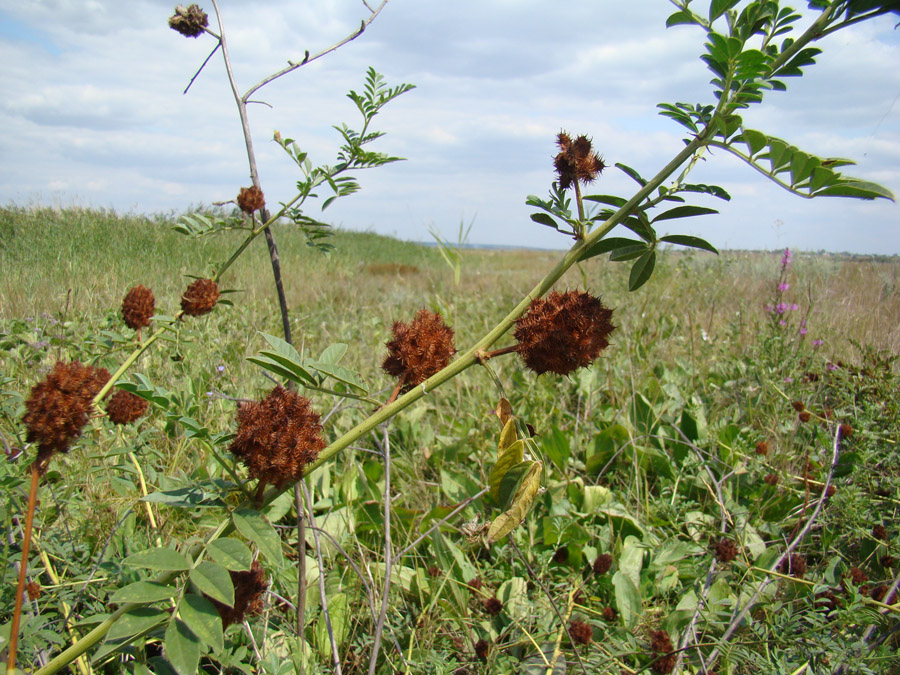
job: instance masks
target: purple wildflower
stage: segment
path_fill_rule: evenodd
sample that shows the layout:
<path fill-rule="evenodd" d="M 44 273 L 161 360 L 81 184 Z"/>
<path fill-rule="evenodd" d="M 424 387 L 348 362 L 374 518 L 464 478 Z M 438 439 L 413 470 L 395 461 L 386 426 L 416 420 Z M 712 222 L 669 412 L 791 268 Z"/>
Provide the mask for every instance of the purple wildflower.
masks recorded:
<path fill-rule="evenodd" d="M 791 285 L 785 282 L 780 282 L 777 287 L 778 291 L 783 292 L 789 289 Z"/>
<path fill-rule="evenodd" d="M 803 336 L 807 334 L 808 330 L 807 332 L 806 320 L 805 319 L 801 321 L 801 323 L 799 331 L 799 335 Z"/>
<path fill-rule="evenodd" d="M 813 342 L 813 346 L 816 347 L 818 347 L 824 344 L 824 341 L 821 339 L 815 339 Z"/>
<path fill-rule="evenodd" d="M 792 311 L 797 311 L 799 308 L 797 304 L 796 303 L 792 303 L 789 307 L 789 310 Z"/>

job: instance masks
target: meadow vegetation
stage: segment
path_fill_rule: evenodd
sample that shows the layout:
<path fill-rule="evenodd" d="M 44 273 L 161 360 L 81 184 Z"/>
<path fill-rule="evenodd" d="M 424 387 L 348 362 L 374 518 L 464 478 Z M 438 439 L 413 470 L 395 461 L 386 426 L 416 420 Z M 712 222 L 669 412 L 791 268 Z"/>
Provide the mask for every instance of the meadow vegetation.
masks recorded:
<path fill-rule="evenodd" d="M 649 180 L 622 162 L 614 166 L 638 184 L 632 197 L 593 193 L 606 164 L 586 134 L 557 134 L 556 175 L 546 197 L 528 195 L 532 223 L 557 230 L 567 251 L 466 250 L 444 241 L 436 249 L 368 233 L 334 231 L 316 211 L 361 189 L 356 173 L 400 160 L 370 148 L 383 135 L 370 126 L 383 107 L 415 87 L 389 84 L 371 67 L 360 91 L 347 94 L 359 113 L 358 131 L 342 123 L 335 163 L 315 165 L 298 143 L 275 130 L 274 139 L 298 166 L 295 197 L 269 212 L 256 167 L 246 105 L 261 87 L 358 38 L 387 4 L 382 0 L 344 40 L 265 78 L 240 94 L 217 1 L 210 0 L 218 27 L 198 5 L 176 6 L 168 26 L 185 37 L 211 39 L 224 62 L 244 134 L 251 185 L 238 188 L 235 206 L 151 219 L 83 209 L 0 209 L 0 435 L 7 460 L 0 465 L 3 581 L 0 649 L 7 650 L 7 672 L 156 675 L 208 673 L 685 673 L 900 673 L 898 387 L 898 261 L 795 253 L 723 252 L 696 236 L 657 233 L 660 223 L 718 213 L 688 202 L 698 194 L 729 202 L 724 187 L 687 182 L 692 168 L 712 150 L 731 154 L 782 188 L 804 198 L 894 199 L 890 189 L 838 172 L 853 161 L 817 156 L 744 124 L 742 112 L 815 64 L 820 40 L 858 22 L 900 12 L 896 2 L 810 0 L 808 19 L 773 0 L 714 0 L 699 14 L 688 0 L 676 0 L 667 27 L 688 26 L 704 38 L 702 58 L 713 74 L 711 104 L 661 103 L 657 109 L 684 129 L 684 147 Z"/>
<path fill-rule="evenodd" d="M 513 409 L 526 409 L 541 449 L 550 457 L 548 489 L 512 540 L 487 547 L 465 525 L 489 520 L 490 507 L 479 497 L 401 559 L 387 622 L 384 672 L 515 672 L 529 664 L 542 673 L 538 645 L 550 659 L 562 618 L 591 626 L 591 644 L 561 644 L 567 672 L 615 672 L 636 672 L 651 663 L 653 631 L 683 632 L 708 579 L 710 608 L 695 627 L 713 643 L 741 595 L 765 578 L 764 565 L 804 517 L 829 469 L 834 421 L 854 429 L 817 526 L 799 549 L 808 567 L 801 580 L 779 577 L 724 654 L 732 672 L 791 672 L 804 664 L 853 662 L 853 672 L 887 672 L 898 665 L 893 637 L 876 644 L 897 623 L 863 600 L 894 579 L 900 480 L 897 368 L 900 304 L 895 288 L 900 262 L 794 253 L 785 296 L 799 305 L 789 326 L 778 326 L 766 310 L 775 293 L 783 252 L 670 253 L 661 254 L 653 279 L 633 294 L 620 267 L 593 265 L 573 269 L 555 285 L 560 291 L 587 284 L 616 312 L 613 344 L 594 365 L 567 378 L 529 375 L 517 359 L 494 364 Z M 205 436 L 233 432 L 237 399 L 256 399 L 272 387 L 262 370 L 245 359 L 267 346 L 260 333 L 276 333 L 280 323 L 263 252 L 251 250 L 234 270 L 234 303 L 182 329 L 175 344 L 146 355 L 135 371 L 169 392 L 129 437 L 102 419 L 92 421 L 75 450 L 54 460 L 37 513 L 33 579 L 44 591 L 25 607 L 24 663 L 38 664 L 68 640 L 64 616 L 78 633 L 109 612 L 108 595 L 143 575 L 121 561 L 157 543 L 176 546 L 213 524 L 214 505 L 169 504 L 151 497 L 154 527 L 141 497 L 191 488 L 212 498 L 214 482 L 229 479 L 210 455 Z M 9 459 L 3 466 L 3 527 L 15 534 L 25 498 L 19 422 L 27 389 L 58 359 L 114 367 L 132 340 L 118 313 L 120 299 L 137 278 L 157 291 L 158 312 L 174 311 L 186 273 L 228 246 L 227 235 L 188 246 L 169 221 L 94 211 L 5 208 L 0 212 L 2 431 Z M 462 335 L 484 332 L 555 257 L 552 251 L 463 250 L 459 286 L 436 249 L 368 233 L 339 231 L 330 258 L 308 248 L 302 236 L 285 228 L 279 233 L 298 348 L 316 354 L 336 340 L 352 344 L 345 360 L 384 398 L 393 384 L 379 368 L 393 321 L 409 318 L 423 305 L 441 311 Z M 473 368 L 395 418 L 388 433 L 394 465 L 392 539 L 399 551 L 487 483 L 496 451 L 498 391 L 488 374 Z M 321 542 L 327 594 L 339 597 L 332 610 L 345 672 L 364 672 L 373 623 L 367 588 L 380 583 L 383 472 L 379 432 L 337 457 L 310 478 L 317 523 L 330 535 Z M 309 673 L 326 667 L 330 651 L 321 619 L 310 619 L 304 647 L 291 634 L 296 570 L 268 566 L 272 585 L 261 616 L 230 630 L 215 660 L 226 670 L 257 650 L 261 672 L 289 672 L 303 660 Z M 95 659 L 96 672 L 166 672 L 152 629 L 130 648 Z M 311 393 L 330 440 L 370 413 L 372 406 Z M 266 513 L 282 533 L 285 555 L 296 557 L 296 516 L 290 499 L 279 499 Z M 4 614 L 10 611 L 17 537 L 4 544 Z M 713 570 L 714 546 L 724 535 L 738 546 L 738 558 Z M 307 612 L 318 615 L 317 560 L 309 550 Z M 600 554 L 611 555 L 611 571 L 596 575 L 591 566 Z M 800 423 L 794 401 L 813 413 L 809 422 Z M 863 570 L 869 581 L 849 583 L 850 569 Z M 617 572 L 628 576 L 637 594 L 627 591 Z M 352 558 L 362 577 L 341 556 L 340 549 Z M 876 638 L 861 640 L 870 625 Z M 887 538 L 872 535 L 880 524 Z"/>

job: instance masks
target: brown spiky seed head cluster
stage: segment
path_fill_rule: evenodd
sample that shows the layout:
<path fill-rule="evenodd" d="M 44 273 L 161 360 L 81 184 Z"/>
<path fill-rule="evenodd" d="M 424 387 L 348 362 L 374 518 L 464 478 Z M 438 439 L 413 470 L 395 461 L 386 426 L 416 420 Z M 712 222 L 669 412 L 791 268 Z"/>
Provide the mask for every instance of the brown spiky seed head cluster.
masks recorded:
<path fill-rule="evenodd" d="M 788 574 L 797 578 L 803 578 L 807 570 L 807 564 L 805 559 L 802 555 L 794 553 L 782 561 L 779 567 L 779 571 L 784 574 Z"/>
<path fill-rule="evenodd" d="M 219 290 L 217 284 L 211 279 L 197 279 L 188 286 L 183 295 L 181 301 L 181 306 L 184 313 L 189 316 L 200 316 L 211 312 L 219 298 Z"/>
<path fill-rule="evenodd" d="M 109 380 L 110 375 L 106 369 L 92 367 L 74 361 L 69 363 L 57 362 L 45 379 L 33 387 L 25 404 L 26 410 L 23 420 L 27 430 L 27 441 L 38 443 L 39 450 L 36 465 L 41 473 L 46 469 L 46 464 L 54 452 L 67 452 L 71 443 L 81 434 L 83 427 L 87 424 L 92 400 Z"/>
<path fill-rule="evenodd" d="M 574 644 L 588 645 L 591 643 L 593 636 L 593 628 L 587 623 L 580 620 L 573 620 L 569 626 L 569 636 Z"/>
<path fill-rule="evenodd" d="M 262 211 L 265 207 L 264 195 L 261 189 L 255 186 L 245 188 L 241 188 L 237 199 L 237 203 L 241 211 L 249 215 L 256 211 Z"/>
<path fill-rule="evenodd" d="M 537 298 L 532 301 L 527 312 L 517 319 L 514 336 L 518 343 L 516 351 L 520 354 L 527 367 L 539 375 L 548 372 L 565 375 L 590 364 L 609 344 L 608 338 L 615 328 L 611 321 L 613 311 L 603 305 L 600 299 L 582 291 L 568 291 L 564 293 L 553 291 L 545 299 Z"/>
<path fill-rule="evenodd" d="M 612 563 L 612 555 L 605 553 L 597 556 L 593 562 L 592 567 L 594 574 L 601 575 L 606 573 L 610 570 Z"/>
<path fill-rule="evenodd" d="M 767 441 L 760 441 L 755 445 L 755 450 L 756 454 L 761 455 L 767 455 L 769 448 Z"/>
<path fill-rule="evenodd" d="M 208 15 L 196 4 L 191 4 L 186 8 L 182 5 L 176 6 L 173 15 L 169 18 L 168 23 L 171 28 L 186 37 L 190 37 L 195 38 L 202 34 L 208 25 Z"/>
<path fill-rule="evenodd" d="M 280 386 L 276 386 L 262 401 L 241 404 L 237 412 L 238 430 L 229 450 L 247 466 L 250 477 L 259 479 L 280 488 L 287 482 L 298 480 L 302 477 L 305 466 L 315 460 L 325 443 L 321 436 L 322 427 L 319 423 L 319 415 L 312 410 L 309 400 Z"/>
<path fill-rule="evenodd" d="M 873 526 L 872 532 L 872 536 L 877 539 L 888 541 L 888 536 L 886 528 L 883 524 L 877 524 Z"/>
<path fill-rule="evenodd" d="M 121 310 L 123 319 L 126 325 L 133 330 L 137 330 L 150 326 L 150 320 L 155 310 L 155 300 L 153 291 L 141 285 L 137 285 L 130 289 L 124 297 Z"/>
<path fill-rule="evenodd" d="M 490 651 L 490 645 L 487 641 L 483 639 L 479 639 L 474 646 L 474 650 L 477 658 L 482 662 L 486 662 L 488 656 Z"/>
<path fill-rule="evenodd" d="M 655 660 L 650 668 L 656 673 L 664 674 L 671 673 L 674 668 L 677 656 L 673 652 L 673 646 L 670 638 L 668 634 L 665 630 L 652 631 L 650 636 L 651 640 L 651 648 L 655 656 L 666 655 Z"/>
<path fill-rule="evenodd" d="M 144 415 L 148 408 L 148 402 L 144 399 L 130 392 L 122 390 L 118 390 L 111 397 L 107 404 L 106 411 L 111 422 L 118 425 L 128 424 L 135 421 Z"/>
<path fill-rule="evenodd" d="M 565 132 L 560 132 L 557 137 L 557 141 L 560 151 L 555 158 L 554 165 L 558 175 L 560 189 L 567 189 L 571 187 L 578 181 L 589 183 L 596 179 L 606 166 L 600 157 L 593 151 L 591 141 L 586 135 L 580 135 L 574 140 Z"/>
<path fill-rule="evenodd" d="M 615 609 L 611 606 L 607 606 L 602 609 L 601 613 L 604 619 L 609 622 L 615 621 L 617 618 L 617 613 Z"/>
<path fill-rule="evenodd" d="M 714 549 L 714 553 L 717 561 L 724 564 L 730 562 L 736 558 L 739 552 L 738 548 L 734 541 L 724 538 L 722 538 L 716 542 Z"/>
<path fill-rule="evenodd" d="M 483 600 L 483 604 L 484 608 L 487 613 L 493 616 L 499 615 L 503 608 L 502 602 L 495 596 Z"/>
<path fill-rule="evenodd" d="M 230 607 L 214 599 L 210 599 L 222 618 L 224 629 L 233 624 L 238 624 L 242 622 L 247 614 L 252 615 L 260 613 L 262 609 L 263 595 L 268 587 L 266 576 L 258 561 L 253 561 L 250 571 L 229 571 L 234 589 L 234 606 Z"/>
<path fill-rule="evenodd" d="M 452 356 L 456 353 L 453 330 L 447 326 L 440 315 L 425 309 L 420 309 L 411 323 L 395 322 L 392 329 L 393 338 L 385 344 L 389 352 L 382 365 L 383 370 L 392 376 L 402 379 L 401 391 L 407 391 L 413 388 L 447 366 Z"/>

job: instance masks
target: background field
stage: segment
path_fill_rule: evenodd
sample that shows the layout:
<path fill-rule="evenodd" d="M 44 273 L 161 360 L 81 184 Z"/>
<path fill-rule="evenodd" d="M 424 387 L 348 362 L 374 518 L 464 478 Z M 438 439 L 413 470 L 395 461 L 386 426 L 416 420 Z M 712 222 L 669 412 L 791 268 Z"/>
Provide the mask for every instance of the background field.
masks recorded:
<path fill-rule="evenodd" d="M 835 424 L 853 425 L 835 481 L 837 489 L 800 549 L 808 565 L 805 581 L 777 580 L 750 621 L 723 648 L 722 672 L 790 672 L 806 664 L 853 662 L 853 672 L 893 672 L 898 666 L 895 612 L 880 613 L 862 597 L 897 578 L 900 479 L 897 356 L 900 351 L 900 261 L 794 253 L 784 299 L 797 305 L 781 327 L 764 308 L 773 301 L 782 252 L 663 253 L 652 281 L 635 293 L 626 293 L 628 269 L 596 258 L 569 272 L 557 289 L 587 288 L 615 310 L 613 344 L 598 362 L 568 378 L 532 375 L 511 355 L 492 362 L 504 391 L 480 370 L 468 371 L 396 418 L 388 428 L 394 460 L 393 538 L 397 551 L 457 503 L 486 486 L 500 428 L 490 412 L 504 394 L 520 418 L 534 426 L 548 461 L 548 489 L 515 538 L 521 556 L 506 541 L 487 549 L 458 529 L 464 521 L 488 522 L 497 512 L 481 498 L 404 558 L 392 601 L 381 672 L 510 672 L 542 663 L 538 648 L 552 647 L 562 624 L 581 619 L 593 627 L 594 643 L 580 647 L 562 638 L 567 672 L 635 672 L 652 666 L 649 632 L 663 628 L 677 641 L 691 621 L 701 592 L 709 603 L 695 623 L 707 653 L 728 623 L 735 603 L 765 577 L 764 569 L 808 515 L 829 470 Z M 152 410 L 133 435 L 96 419 L 70 454 L 56 459 L 40 507 L 34 570 L 45 590 L 27 615 L 23 662 L 39 663 L 66 642 L 60 600 L 85 624 L 106 610 L 106 593 L 135 578 L 120 559 L 160 540 L 177 545 L 205 532 L 211 512 L 155 505 L 160 529 L 151 532 L 140 497 L 142 476 L 150 493 L 228 477 L 177 419 L 187 415 L 212 434 L 234 431 L 235 400 L 261 397 L 273 384 L 246 359 L 266 346 L 260 333 L 280 333 L 267 253 L 259 240 L 223 279 L 234 305 L 184 325 L 177 337 L 144 357 L 134 369 L 174 395 L 168 410 Z M 20 419 L 28 391 L 57 359 L 88 361 L 114 370 L 134 341 L 117 314 L 122 296 L 137 282 L 154 289 L 158 313 L 174 314 L 188 275 L 205 276 L 237 246 L 238 232 L 194 241 L 172 231 L 170 218 L 149 219 L 96 211 L 5 208 L 0 213 L 0 429 L 9 456 L 24 445 Z M 494 325 L 553 264 L 560 253 L 544 251 L 463 250 L 459 285 L 436 249 L 368 233 L 337 232 L 330 258 L 307 247 L 299 232 L 276 228 L 297 349 L 315 355 L 334 342 L 350 345 L 344 364 L 360 373 L 376 400 L 386 400 L 393 382 L 379 369 L 394 320 L 410 320 L 420 306 L 442 312 L 463 350 Z M 381 436 L 372 436 L 313 475 L 317 520 L 379 587 L 382 468 L 377 454 Z M 328 671 L 316 583 L 309 590 L 307 648 L 292 639 L 289 601 L 296 596 L 295 572 L 269 568 L 274 583 L 262 617 L 253 620 L 254 646 L 242 627 L 231 627 L 222 666 L 258 648 L 263 672 L 284 672 L 286 653 L 306 662 L 307 672 Z M 332 544 L 324 544 L 327 594 L 341 595 L 344 672 L 366 672 L 372 625 L 365 587 Z M 25 461 L 3 466 L 3 617 L 11 612 Z M 366 416 L 373 407 L 313 394 L 330 440 Z M 140 663 L 162 669 L 152 633 L 136 648 L 95 667 L 116 673 Z M 269 516 L 283 527 L 284 551 L 297 555 L 294 507 L 283 502 Z M 711 568 L 710 541 L 725 536 L 743 551 L 735 562 Z M 611 572 L 594 575 L 589 565 L 600 552 L 613 555 Z M 863 570 L 870 581 L 856 585 L 841 581 L 852 567 Z M 822 610 L 822 594 L 829 589 L 841 596 L 834 609 Z M 492 617 L 482 602 L 496 595 L 504 610 Z M 309 536 L 309 580 L 319 575 Z M 479 639 L 491 645 L 485 660 L 474 654 Z M 811 422 L 801 423 L 794 402 L 811 411 Z M 636 593 L 622 591 L 618 573 L 629 577 Z M 871 534 L 878 523 L 887 528 L 885 542 Z M 478 591 L 466 586 L 476 576 L 485 583 Z M 134 450 L 143 477 L 125 454 Z"/>

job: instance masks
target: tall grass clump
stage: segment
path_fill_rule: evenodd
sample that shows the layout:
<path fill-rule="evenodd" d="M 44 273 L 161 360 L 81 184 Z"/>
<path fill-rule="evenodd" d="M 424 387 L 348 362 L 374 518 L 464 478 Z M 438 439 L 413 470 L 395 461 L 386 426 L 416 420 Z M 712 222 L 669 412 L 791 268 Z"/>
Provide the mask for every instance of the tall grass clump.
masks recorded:
<path fill-rule="evenodd" d="M 251 185 L 236 186 L 234 210 L 185 214 L 173 228 L 198 246 L 170 245 L 160 224 L 144 224 L 161 249 L 188 248 L 181 258 L 111 272 L 120 292 L 92 327 L 80 311 L 114 290 L 104 286 L 44 317 L 30 298 L 62 298 L 58 287 L 40 287 L 8 302 L 29 317 L 4 319 L 2 399 L 6 540 L 4 643 L 10 672 L 201 672 L 805 672 L 876 672 L 896 667 L 898 484 L 895 331 L 866 328 L 861 340 L 824 332 L 822 286 L 794 255 L 698 259 L 716 248 L 696 236 L 656 234 L 658 223 L 716 212 L 688 202 L 697 193 L 729 201 L 723 187 L 688 182 L 691 170 L 710 148 L 733 155 L 789 192 L 807 198 L 893 198 L 887 189 L 838 172 L 849 161 L 817 156 L 745 125 L 742 114 L 810 69 L 830 34 L 897 9 L 892 3 L 816 0 L 804 16 L 774 1 L 714 0 L 704 13 L 679 0 L 667 25 L 697 29 L 713 80 L 708 104 L 661 103 L 660 112 L 685 128 L 684 148 L 650 178 L 621 162 L 614 165 L 637 185 L 630 196 L 602 194 L 596 187 L 612 168 L 588 134 L 561 132 L 556 136 L 555 179 L 546 197 L 528 195 L 533 220 L 572 242 L 563 254 L 476 254 L 495 275 L 510 265 L 505 284 L 462 274 L 460 253 L 391 245 L 371 255 L 353 252 L 375 236 L 337 235 L 312 212 L 361 189 L 352 173 L 399 160 L 369 148 L 383 135 L 370 127 L 385 106 L 411 90 L 368 69 L 361 92 L 348 93 L 362 126 L 336 126 L 341 141 L 334 164 L 315 165 L 298 143 L 276 131 L 272 137 L 298 166 L 297 193 L 276 210 L 266 203 L 249 129 L 247 103 L 258 89 L 358 37 L 386 4 L 371 8 L 359 31 L 240 92 L 216 1 L 214 27 L 200 6 L 176 7 L 169 26 L 185 37 L 209 39 L 224 61 L 244 135 Z M 276 302 L 268 302 L 246 262 L 265 239 Z M 724 290 L 722 268 L 755 265 L 756 294 Z M 53 214 L 9 209 L 1 226 L 9 230 Z M 23 267 L 31 263 L 22 244 L 4 245 L 2 254 Z M 77 211 L 86 233 L 115 225 Z M 330 259 L 285 254 L 298 233 L 305 251 Z M 549 269 L 537 281 L 523 263 L 536 259 Z M 58 279 L 78 281 L 76 261 Z M 290 268 L 307 272 L 292 291 Z"/>

